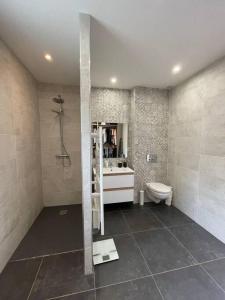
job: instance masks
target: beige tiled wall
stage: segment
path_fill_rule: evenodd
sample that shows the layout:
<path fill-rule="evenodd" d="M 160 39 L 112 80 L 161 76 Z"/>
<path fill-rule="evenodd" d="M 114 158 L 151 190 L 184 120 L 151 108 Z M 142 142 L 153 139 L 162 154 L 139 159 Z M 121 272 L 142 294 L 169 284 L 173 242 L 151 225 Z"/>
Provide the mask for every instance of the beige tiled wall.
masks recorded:
<path fill-rule="evenodd" d="M 39 118 L 38 104 L 36 83 L 31 75 L 8 49 L 3 42 L 0 41 L 0 138 L 0 272 L 42 208 L 41 162 L 40 159 L 40 141 Z"/>
<path fill-rule="evenodd" d="M 49 206 L 73 204 L 81 203 L 81 164 L 80 141 L 80 100 L 79 87 L 49 84 L 38 84 L 40 119 L 41 139 L 42 174 L 44 206 Z M 64 124 L 64 142 L 67 150 L 71 157 L 71 161 L 72 163 L 70 167 L 63 167 L 61 160 L 56 159 L 56 155 L 60 153 L 60 141 L 59 120 L 57 115 L 51 111 L 59 109 L 58 105 L 52 101 L 52 98 L 60 94 L 64 100 L 64 116 L 63 120 Z"/>
<path fill-rule="evenodd" d="M 169 144 L 168 167 L 168 178 L 172 186 L 174 186 L 174 202 L 176 206 L 217 237 L 225 242 L 225 59 L 217 62 L 202 72 L 172 90 L 170 94 L 169 109 Z"/>

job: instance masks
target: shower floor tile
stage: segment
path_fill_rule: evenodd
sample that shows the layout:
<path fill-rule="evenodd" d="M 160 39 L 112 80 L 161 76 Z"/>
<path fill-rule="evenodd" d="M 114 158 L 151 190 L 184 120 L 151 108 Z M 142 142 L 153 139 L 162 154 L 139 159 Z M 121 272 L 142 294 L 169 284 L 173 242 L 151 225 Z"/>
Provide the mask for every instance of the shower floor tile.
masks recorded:
<path fill-rule="evenodd" d="M 69 206 L 47 207 L 42 210 L 42 211 L 16 250 L 13 256 L 12 255 L 12 260 L 16 260 L 26 258 L 41 256 L 58 253 L 79 249 L 83 249 L 82 209 L 81 205 L 71 205 Z"/>
<path fill-rule="evenodd" d="M 44 258 L 39 272 L 31 293 L 29 300 L 38 300 L 51 298 L 66 295 L 64 294 L 76 293 L 89 290 L 94 288 L 94 276 L 92 275 L 85 276 L 83 270 L 83 263 L 84 259 L 83 255 L 83 251 L 75 251 L 77 252 L 50 256 Z"/>
<path fill-rule="evenodd" d="M 7 299 L 12 300 L 18 300 L 27 299 L 29 294 L 36 275 L 42 259 L 32 259 L 32 260 L 9 263 L 4 270 L 0 276 L 0 299 L 5 300 Z"/>

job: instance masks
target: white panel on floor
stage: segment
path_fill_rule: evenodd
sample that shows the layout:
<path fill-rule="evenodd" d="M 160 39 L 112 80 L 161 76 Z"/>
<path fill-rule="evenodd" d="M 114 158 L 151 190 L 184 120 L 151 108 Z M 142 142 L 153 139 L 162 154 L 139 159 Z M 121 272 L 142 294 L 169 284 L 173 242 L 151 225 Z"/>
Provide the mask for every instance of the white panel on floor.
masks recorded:
<path fill-rule="evenodd" d="M 103 240 L 95 242 L 93 242 L 93 259 L 94 265 L 95 265 L 119 259 L 119 256 L 113 239 L 106 239 L 108 240 Z"/>

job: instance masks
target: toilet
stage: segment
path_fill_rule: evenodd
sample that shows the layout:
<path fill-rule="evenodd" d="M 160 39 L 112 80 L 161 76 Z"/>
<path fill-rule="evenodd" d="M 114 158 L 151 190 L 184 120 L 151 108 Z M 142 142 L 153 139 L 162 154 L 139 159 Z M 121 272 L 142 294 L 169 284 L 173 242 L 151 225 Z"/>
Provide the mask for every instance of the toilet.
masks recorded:
<path fill-rule="evenodd" d="M 163 200 L 165 200 L 166 205 L 171 206 L 172 198 L 172 187 L 161 183 L 156 182 L 152 182 L 150 183 L 146 183 L 146 191 L 147 195 L 153 202 L 158 203 Z"/>

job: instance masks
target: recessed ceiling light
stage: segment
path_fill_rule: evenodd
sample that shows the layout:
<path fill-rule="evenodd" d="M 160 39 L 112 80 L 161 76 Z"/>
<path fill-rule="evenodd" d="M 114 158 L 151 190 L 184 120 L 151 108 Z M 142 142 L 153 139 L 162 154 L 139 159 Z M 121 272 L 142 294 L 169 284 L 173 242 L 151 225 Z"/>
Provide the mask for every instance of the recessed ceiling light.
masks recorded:
<path fill-rule="evenodd" d="M 182 66 L 179 64 L 175 65 L 172 69 L 172 73 L 174 74 L 178 74 L 182 69 Z"/>
<path fill-rule="evenodd" d="M 115 84 L 117 82 L 117 78 L 116 77 L 112 77 L 110 80 L 112 84 Z"/>
<path fill-rule="evenodd" d="M 47 61 L 52 62 L 53 60 L 52 56 L 50 54 L 46 53 L 44 56 Z"/>

